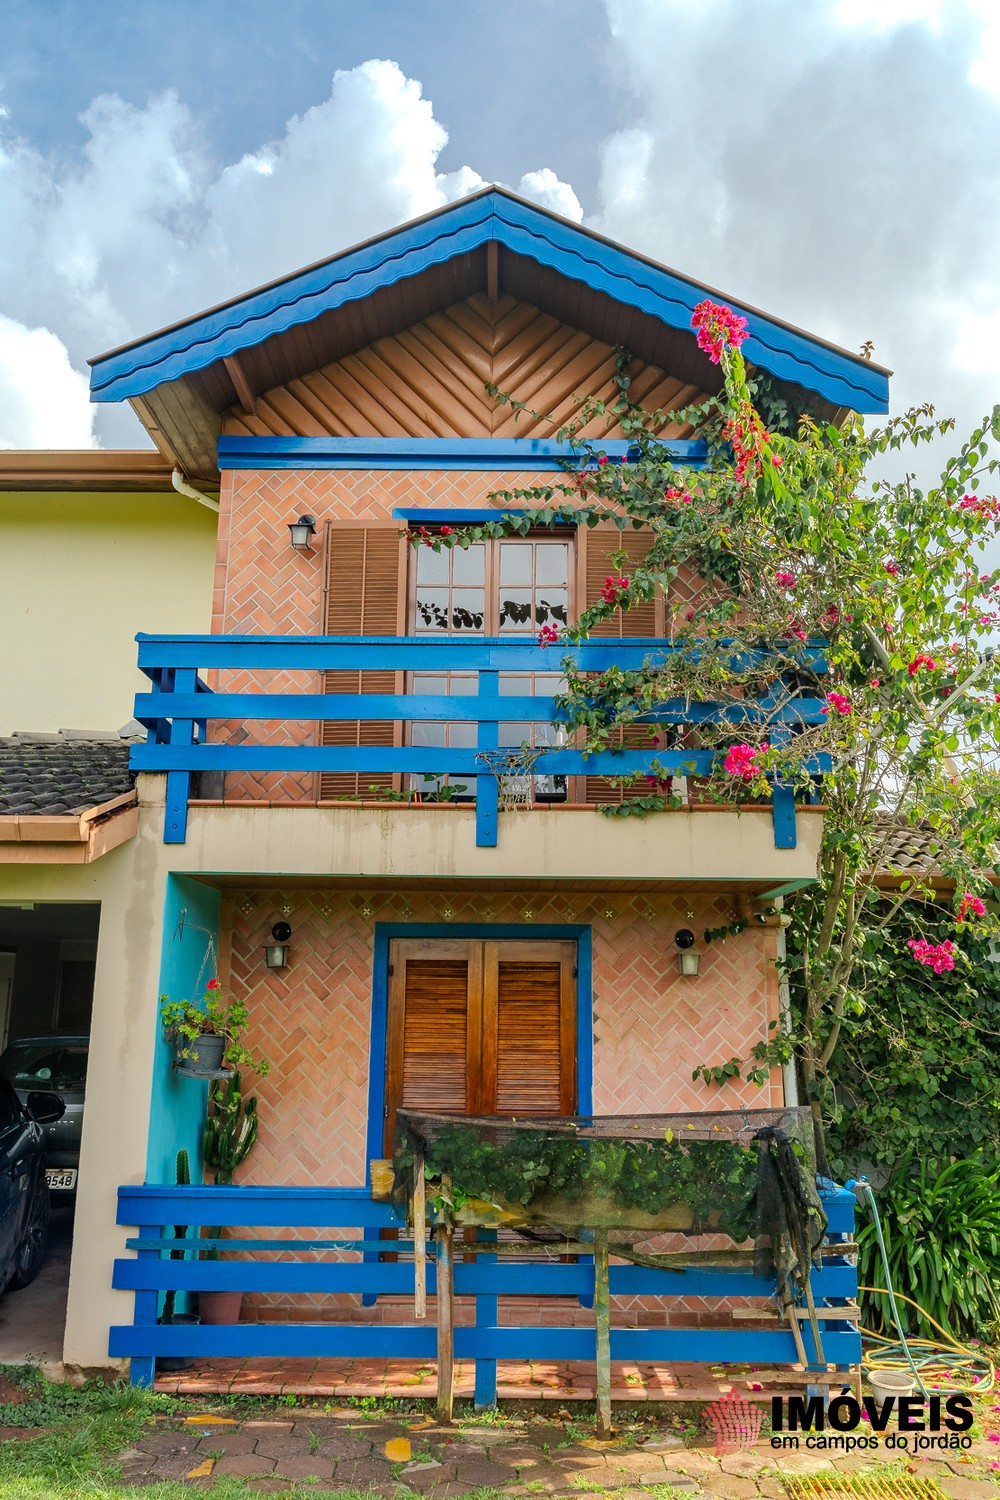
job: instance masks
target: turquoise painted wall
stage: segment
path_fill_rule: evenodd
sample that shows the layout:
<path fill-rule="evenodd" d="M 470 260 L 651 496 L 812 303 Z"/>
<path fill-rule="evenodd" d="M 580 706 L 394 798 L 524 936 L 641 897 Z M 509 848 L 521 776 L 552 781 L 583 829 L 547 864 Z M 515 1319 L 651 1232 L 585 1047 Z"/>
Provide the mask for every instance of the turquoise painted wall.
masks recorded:
<path fill-rule="evenodd" d="M 179 1077 L 173 1065 L 174 1048 L 164 1040 L 162 1028 L 157 1026 L 146 1169 L 147 1184 L 174 1184 L 177 1152 L 184 1147 L 189 1151 L 192 1182 L 202 1181 L 201 1139 L 207 1111 L 208 1083 Z M 206 957 L 211 936 L 218 951 L 221 893 L 202 883 L 180 875 L 167 876 L 159 991 L 175 998 L 199 998 L 208 979 L 215 977 L 215 961 Z M 183 914 L 183 931 L 177 931 Z"/>

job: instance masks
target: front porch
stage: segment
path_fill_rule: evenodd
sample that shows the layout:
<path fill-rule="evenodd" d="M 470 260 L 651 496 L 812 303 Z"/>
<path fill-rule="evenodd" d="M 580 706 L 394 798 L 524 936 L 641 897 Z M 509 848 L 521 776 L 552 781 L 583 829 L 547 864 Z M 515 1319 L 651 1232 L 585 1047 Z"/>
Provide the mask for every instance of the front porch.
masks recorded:
<path fill-rule="evenodd" d="M 160 1388 L 202 1392 L 230 1390 L 339 1396 L 383 1394 L 434 1395 L 437 1390 L 438 1335 L 433 1312 L 423 1322 L 414 1318 L 414 1240 L 393 1206 L 373 1201 L 367 1188 L 147 1187 L 121 1188 L 117 1222 L 140 1227 L 125 1243 L 136 1257 L 115 1260 L 114 1286 L 135 1293 L 134 1322 L 111 1329 L 110 1354 L 131 1359 L 132 1380 L 152 1385 L 157 1356 L 189 1356 L 206 1363 Z M 859 1364 L 861 1349 L 856 1323 L 857 1270 L 853 1260 L 854 1197 L 826 1181 L 820 1193 L 829 1224 L 819 1263 L 809 1281 L 823 1343 L 819 1349 L 804 1313 L 800 1332 L 809 1363 L 803 1371 L 791 1329 L 778 1324 L 771 1305 L 776 1283 L 755 1276 L 751 1260 L 738 1267 L 704 1266 L 679 1272 L 616 1262 L 610 1266 L 612 1399 L 699 1399 L 705 1389 L 714 1395 L 758 1369 L 784 1367 L 798 1383 Z M 501 1399 L 592 1399 L 595 1386 L 594 1260 L 538 1248 L 501 1246 L 479 1231 L 480 1255 L 469 1241 L 456 1243 L 454 1347 L 459 1369 L 458 1392 L 487 1407 Z M 185 1296 L 204 1291 L 266 1292 L 308 1298 L 315 1321 L 285 1309 L 274 1320 L 211 1325 L 159 1322 L 161 1296 L 169 1289 Z M 426 1273 L 430 1298 L 436 1293 L 434 1245 Z M 177 1223 L 193 1234 L 178 1257 Z"/>

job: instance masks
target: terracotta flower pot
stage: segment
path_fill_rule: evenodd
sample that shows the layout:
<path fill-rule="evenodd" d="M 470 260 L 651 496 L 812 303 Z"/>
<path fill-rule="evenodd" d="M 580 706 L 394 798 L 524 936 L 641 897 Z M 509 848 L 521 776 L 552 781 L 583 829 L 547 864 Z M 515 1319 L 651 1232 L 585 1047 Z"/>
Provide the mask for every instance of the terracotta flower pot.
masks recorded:
<path fill-rule="evenodd" d="M 239 1291 L 200 1291 L 198 1301 L 201 1325 L 236 1324 L 240 1319 L 243 1292 Z"/>

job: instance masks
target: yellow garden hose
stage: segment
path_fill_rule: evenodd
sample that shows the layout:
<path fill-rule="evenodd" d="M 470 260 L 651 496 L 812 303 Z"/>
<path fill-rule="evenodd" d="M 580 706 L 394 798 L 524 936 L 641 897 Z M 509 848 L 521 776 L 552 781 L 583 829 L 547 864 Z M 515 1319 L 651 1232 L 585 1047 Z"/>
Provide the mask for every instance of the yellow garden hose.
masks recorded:
<path fill-rule="evenodd" d="M 917 1367 L 922 1382 L 932 1391 L 959 1391 L 981 1396 L 989 1394 L 996 1385 L 996 1368 L 987 1348 L 962 1344 L 949 1333 L 915 1301 L 897 1291 L 894 1296 L 917 1310 L 941 1335 L 937 1341 L 907 1336 L 910 1359 L 899 1341 L 863 1328 L 861 1333 L 867 1347 L 863 1353 L 862 1366 L 865 1371 L 911 1369 L 911 1363 Z M 861 1286 L 859 1292 L 888 1294 L 888 1288 Z"/>

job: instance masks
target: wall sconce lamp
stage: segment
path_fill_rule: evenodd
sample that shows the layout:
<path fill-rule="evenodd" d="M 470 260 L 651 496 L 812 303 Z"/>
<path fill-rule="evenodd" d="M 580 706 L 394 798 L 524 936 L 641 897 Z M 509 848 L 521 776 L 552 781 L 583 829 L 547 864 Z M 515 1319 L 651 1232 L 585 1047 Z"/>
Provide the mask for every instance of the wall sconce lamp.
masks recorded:
<path fill-rule="evenodd" d="M 309 552 L 311 548 L 311 541 L 316 530 L 315 519 L 309 515 L 301 515 L 297 521 L 289 524 L 290 539 L 292 549 L 298 552 Z"/>
<path fill-rule="evenodd" d="M 700 970 L 700 959 L 701 955 L 693 950 L 696 939 L 694 933 L 688 929 L 681 929 L 675 934 L 674 943 L 678 950 L 678 968 L 681 975 L 687 977 L 698 977 Z"/>
<path fill-rule="evenodd" d="M 265 944 L 265 956 L 266 966 L 270 969 L 282 969 L 286 967 L 288 956 L 288 941 L 292 934 L 292 928 L 287 922 L 279 921 L 273 925 L 271 932 L 272 942 Z"/>

